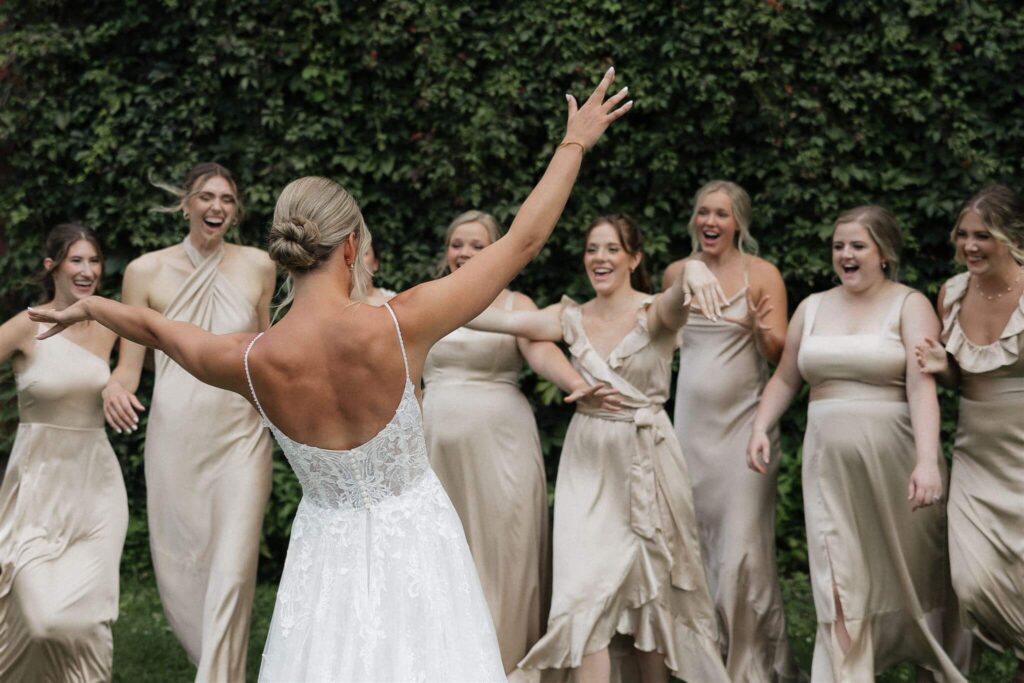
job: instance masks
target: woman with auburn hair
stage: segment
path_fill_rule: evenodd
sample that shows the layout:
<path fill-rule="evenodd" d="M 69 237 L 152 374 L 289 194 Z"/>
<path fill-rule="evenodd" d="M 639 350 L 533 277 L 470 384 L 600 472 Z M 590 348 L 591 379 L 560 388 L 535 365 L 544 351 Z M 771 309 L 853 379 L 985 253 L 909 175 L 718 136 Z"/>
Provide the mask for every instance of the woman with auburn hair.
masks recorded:
<path fill-rule="evenodd" d="M 938 308 L 943 324 L 940 344 L 931 337 L 918 347 L 918 359 L 923 370 L 960 385 L 959 418 L 954 448 L 948 508 L 951 574 L 964 625 L 993 648 L 1012 652 L 1019 662 L 1015 682 L 1024 682 L 1024 507 L 1024 321 L 1024 199 L 1003 185 L 991 185 L 974 194 L 963 205 L 952 233 L 957 261 L 968 269 L 948 280 L 939 291 Z"/>
<path fill-rule="evenodd" d="M 35 319 L 57 323 L 44 337 L 80 320 L 96 319 L 140 343 L 162 349 L 201 380 L 250 398 L 279 443 L 301 482 L 304 494 L 292 526 L 290 545 L 260 672 L 261 681 L 342 680 L 506 681 L 494 631 L 460 521 L 428 462 L 416 392 L 431 345 L 484 310 L 544 245 L 568 199 L 586 150 L 595 144 L 609 124 L 630 109 L 625 88 L 605 100 L 615 74 L 611 68 L 582 108 L 569 95 L 566 133 L 541 180 L 522 205 L 507 234 L 449 276 L 406 290 L 381 307 L 361 304 L 369 277 L 362 257 L 371 239 L 357 204 L 341 186 L 326 178 L 308 177 L 290 183 L 278 197 L 268 247 L 273 260 L 285 268 L 294 284 L 287 314 L 265 334 L 242 333 L 214 335 L 192 325 L 170 321 L 152 311 L 91 297 L 58 313 L 33 312 Z"/>
<path fill-rule="evenodd" d="M 723 654 L 732 681 L 795 681 L 799 675 L 789 645 L 775 555 L 775 500 L 780 446 L 777 426 L 769 434 L 774 458 L 767 477 L 743 470 L 750 429 L 768 374 L 767 363 L 779 363 L 787 330 L 786 288 L 777 267 L 757 256 L 757 244 L 750 234 L 751 204 L 748 193 L 736 183 L 715 179 L 697 191 L 688 227 L 694 251 L 688 258 L 672 263 L 665 272 L 664 289 L 674 286 L 679 271 L 689 259 L 702 261 L 722 284 L 728 298 L 719 320 L 693 309 L 683 329 L 673 423 L 688 464 L 704 562 L 723 637 Z"/>
<path fill-rule="evenodd" d="M 24 311 L 0 326 L 0 362 L 12 358 L 18 391 L 19 425 L 0 490 L 0 681 L 110 681 L 112 674 L 113 652 L 111 628 L 118 615 L 119 565 L 128 519 L 126 492 L 119 464 L 106 435 L 100 394 L 110 374 L 109 361 L 116 334 L 97 324 L 78 325 L 55 343 L 35 341 L 44 328 Z M 96 232 L 77 223 L 57 225 L 47 236 L 41 281 L 45 294 L 41 308 L 62 311 L 95 292 L 103 272 L 103 258 Z"/>
<path fill-rule="evenodd" d="M 643 261 L 642 238 L 638 225 L 624 215 L 598 217 L 585 232 L 583 265 L 597 297 L 581 305 L 567 298 L 540 311 L 506 311 L 490 308 L 469 325 L 474 328 L 517 335 L 535 340 L 564 341 L 569 347 L 574 366 L 589 384 L 602 383 L 618 391 L 618 412 L 579 404 L 566 433 L 556 481 L 553 556 L 553 594 L 547 632 L 519 665 L 525 669 L 576 669 L 582 683 L 607 683 L 613 674 L 609 649 L 618 634 L 631 637 L 642 681 L 667 681 L 669 673 L 688 681 L 729 681 L 719 651 L 718 630 L 702 564 L 687 467 L 663 405 L 668 398 L 676 334 L 687 317 L 690 292 L 709 315 L 715 315 L 724 300 L 717 282 L 702 262 L 694 260 L 682 266 L 673 288 L 653 296 Z"/>
<path fill-rule="evenodd" d="M 588 385 L 555 344 L 459 327 L 433 345 L 424 365 L 424 425 L 430 461 L 461 519 L 493 619 L 506 673 L 511 673 L 541 635 L 549 597 L 548 496 L 540 439 L 533 410 L 517 384 L 524 358 L 533 370 L 567 392 L 566 403 L 582 400 L 598 407 L 604 399 L 608 409 L 615 409 L 614 389 Z M 502 233 L 495 217 L 475 209 L 456 216 L 446 232 L 443 272 L 454 272 L 500 239 Z M 504 289 L 489 307 L 500 310 L 537 310 L 532 300 L 524 294 Z"/>
<path fill-rule="evenodd" d="M 792 318 L 780 364 L 766 387 L 754 419 L 747 454 L 749 468 L 765 475 L 775 458 L 769 433 L 806 380 L 811 389 L 803 451 L 803 486 L 812 588 L 818 624 L 811 674 L 811 681 L 868 681 L 887 668 L 905 660 L 917 665 L 919 682 L 941 673 L 947 681 L 966 681 L 943 649 L 944 623 L 953 604 L 945 539 L 945 516 L 941 501 L 946 473 L 939 446 L 939 410 L 934 379 L 918 370 L 913 350 L 921 340 L 938 332 L 939 322 L 923 294 L 897 282 L 902 239 L 897 221 L 886 209 L 874 205 L 854 208 L 838 216 L 831 239 L 832 263 L 840 285 L 805 298 Z"/>

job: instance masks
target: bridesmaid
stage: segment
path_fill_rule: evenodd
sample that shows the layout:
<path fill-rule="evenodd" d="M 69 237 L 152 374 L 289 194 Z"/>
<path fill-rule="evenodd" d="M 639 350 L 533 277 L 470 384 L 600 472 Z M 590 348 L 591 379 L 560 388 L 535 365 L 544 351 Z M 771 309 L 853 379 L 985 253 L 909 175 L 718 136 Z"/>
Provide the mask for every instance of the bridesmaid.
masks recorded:
<path fill-rule="evenodd" d="M 690 259 L 703 261 L 728 293 L 723 319 L 714 320 L 693 309 L 682 334 L 674 419 L 675 430 L 687 459 L 708 583 L 716 606 L 729 676 L 734 681 L 796 681 L 798 672 L 790 650 L 775 557 L 775 495 L 778 470 L 779 438 L 777 427 L 770 432 L 773 461 L 768 477 L 736 469 L 744 462 L 750 427 L 768 375 L 767 362 L 778 364 L 787 330 L 785 286 L 777 267 L 756 256 L 757 244 L 750 234 L 751 202 L 745 190 L 735 183 L 716 179 L 699 188 L 688 228 L 695 253 L 670 265 L 664 275 L 665 290 L 672 288 L 680 270 Z"/>
<path fill-rule="evenodd" d="M 430 462 L 449 495 L 463 523 L 495 625 L 506 673 L 511 673 L 541 635 L 549 591 L 547 489 L 540 440 L 532 408 L 517 384 L 524 358 L 535 371 L 569 393 L 568 403 L 587 395 L 589 400 L 614 400 L 611 389 L 591 389 L 552 342 L 532 342 L 524 338 L 459 328 L 436 343 L 427 357 L 424 369 L 424 422 Z M 444 270 L 452 273 L 502 236 L 496 218 L 482 211 L 468 211 L 456 217 L 447 230 Z M 502 310 L 537 310 L 532 300 L 523 294 L 506 290 L 490 306 Z"/>
<path fill-rule="evenodd" d="M 126 492 L 119 465 L 105 433 L 101 392 L 110 374 L 109 357 L 117 335 L 96 323 L 77 326 L 66 338 L 37 342 L 34 338 L 47 326 L 32 322 L 24 311 L 0 326 L 0 362 L 13 357 L 18 393 L 20 423 L 0 491 L 0 681 L 109 681 L 112 676 L 112 624 L 118 615 L 119 565 L 128 519 Z M 42 282 L 46 297 L 41 307 L 61 310 L 95 292 L 103 271 L 103 259 L 96 233 L 76 223 L 56 226 L 47 237 Z"/>
<path fill-rule="evenodd" d="M 927 671 L 944 674 L 946 681 L 965 681 L 941 647 L 944 613 L 952 603 L 946 554 L 945 515 L 940 505 L 946 468 L 939 449 L 939 410 L 933 378 L 919 371 L 913 355 L 916 344 L 939 331 L 939 323 L 923 294 L 897 282 L 902 237 L 894 216 L 879 206 L 862 206 L 843 213 L 835 223 L 832 238 L 832 263 L 841 285 L 806 298 L 793 316 L 781 362 L 766 387 L 753 424 L 747 456 L 749 467 L 764 474 L 772 464 L 771 429 L 796 395 L 804 379 L 811 387 L 803 455 L 803 484 L 812 588 L 819 622 L 810 680 L 817 682 L 874 680 L 875 673 L 907 659 Z M 919 670 L 918 681 L 933 680 L 930 673 Z"/>
<path fill-rule="evenodd" d="M 703 683 L 729 680 L 721 658 L 717 625 L 702 565 L 687 468 L 663 404 L 668 398 L 676 334 L 687 317 L 687 292 L 694 292 L 702 308 L 715 318 L 724 299 L 716 281 L 702 262 L 694 259 L 683 266 L 673 288 L 652 297 L 644 266 L 641 233 L 632 219 L 617 215 L 597 218 L 585 233 L 584 267 L 597 297 L 581 306 L 568 298 L 541 311 L 486 310 L 470 326 L 542 340 L 566 341 L 576 367 L 589 383 L 604 383 L 618 391 L 623 410 L 614 412 L 578 405 L 565 437 L 556 484 L 552 604 L 546 633 L 519 665 L 525 669 L 578 669 L 580 682 L 608 682 L 611 672 L 609 646 L 616 633 L 632 636 L 642 681 L 667 681 L 669 669 L 677 678 Z"/>
<path fill-rule="evenodd" d="M 380 265 L 379 257 L 375 243 L 371 242 L 363 256 L 363 260 L 370 274 L 371 280 L 369 284 L 365 298 L 366 303 L 379 306 L 396 296 L 396 292 L 388 289 L 375 286 L 372 280 L 373 277 L 379 269 Z"/>
<path fill-rule="evenodd" d="M 942 338 L 946 349 L 930 338 L 919 349 L 919 361 L 926 372 L 948 372 L 947 353 L 953 357 L 952 369 L 959 378 L 961 395 L 948 507 L 951 574 L 964 624 L 995 649 L 1012 652 L 1019 661 L 1015 682 L 1024 680 L 1024 512 L 1024 336 L 1024 200 L 1004 185 L 993 185 L 983 189 L 965 201 L 952 235 L 958 262 L 966 264 L 967 270 L 945 282 L 939 295 L 939 312 L 943 321 Z"/>

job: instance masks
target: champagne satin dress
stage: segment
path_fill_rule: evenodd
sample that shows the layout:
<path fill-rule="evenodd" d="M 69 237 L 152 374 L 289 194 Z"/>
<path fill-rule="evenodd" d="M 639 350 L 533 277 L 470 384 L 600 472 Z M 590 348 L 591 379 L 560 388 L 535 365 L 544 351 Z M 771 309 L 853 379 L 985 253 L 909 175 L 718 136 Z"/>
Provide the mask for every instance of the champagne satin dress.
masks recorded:
<path fill-rule="evenodd" d="M 244 680 L 251 609 L 255 588 L 260 532 L 271 481 L 271 440 L 254 408 L 242 396 L 201 383 L 163 353 L 155 353 L 156 375 L 144 452 L 151 551 L 161 600 L 171 628 L 198 669 L 196 681 L 231 682 Z M 255 332 L 259 326 L 256 309 L 217 268 L 224 256 L 223 247 L 203 260 L 186 238 L 185 246 L 195 270 L 182 273 L 182 285 L 164 314 L 169 319 L 189 322 L 214 333 Z"/>
<path fill-rule="evenodd" d="M 986 346 L 973 343 L 958 324 L 961 304 L 969 283 L 969 274 L 963 272 L 945 283 L 943 338 L 947 350 L 959 363 L 961 379 L 958 428 L 955 440 L 948 509 L 952 577 L 964 625 L 996 649 L 1011 651 L 1019 659 L 1024 659 L 1024 353 L 1024 296 L 1019 302 L 998 340 Z"/>
<path fill-rule="evenodd" d="M 652 339 L 648 331 L 647 310 L 654 297 L 648 297 L 638 311 L 635 325 L 604 360 L 598 355 L 585 334 L 580 306 L 563 298 L 562 329 L 576 368 L 588 383 L 604 383 L 618 390 L 624 407 L 617 413 L 577 407 L 565 437 L 556 486 L 554 523 L 553 594 L 547 633 L 519 665 L 525 669 L 564 669 L 578 667 L 584 656 L 608 647 L 616 633 L 632 635 L 636 649 L 663 653 L 666 664 L 676 677 L 695 683 L 712 683 L 729 681 L 721 656 L 716 619 L 702 564 L 687 467 L 670 422 L 662 407 L 669 394 L 674 335 L 668 332 Z"/>
<path fill-rule="evenodd" d="M 685 456 L 693 488 L 693 496 L 707 578 L 719 620 L 729 678 L 750 683 L 797 680 L 798 673 L 786 635 L 786 625 L 775 555 L 775 499 L 780 453 L 778 428 L 772 430 L 772 464 L 767 476 L 755 473 L 746 468 L 746 450 L 754 417 L 768 376 L 766 363 L 758 352 L 750 330 L 724 319 L 712 321 L 694 307 L 683 330 L 674 417 L 675 430 Z M 747 281 L 722 310 L 724 316 L 741 319 L 747 315 Z"/>
<path fill-rule="evenodd" d="M 461 519 L 494 622 L 506 673 L 510 673 L 542 633 L 549 591 L 547 490 L 540 441 L 533 410 L 517 384 L 523 362 L 514 336 L 459 328 L 436 343 L 428 354 L 422 375 L 425 387 L 423 398 L 424 424 L 431 466 L 441 481 Z M 508 294 L 503 308 L 511 308 L 512 295 Z"/>
<path fill-rule="evenodd" d="M 32 357 L 17 380 L 20 423 L 0 492 L 0 682 L 67 681 L 110 681 L 113 655 L 111 627 L 118 614 L 120 559 L 126 533 L 128 517 L 126 493 L 119 464 L 105 434 L 101 393 L 111 373 L 106 361 L 60 335 L 35 343 Z"/>
<path fill-rule="evenodd" d="M 965 681 L 943 649 L 943 622 L 953 602 L 946 548 L 946 517 L 941 504 L 913 511 L 907 497 L 908 480 L 916 462 L 914 439 L 905 387 L 906 355 L 899 328 L 903 303 L 913 290 L 898 284 L 876 333 L 832 336 L 815 330 L 815 318 L 827 292 L 812 295 L 807 301 L 798 365 L 811 390 L 803 452 L 803 489 L 812 587 L 818 622 L 811 677 L 814 682 L 873 681 L 876 673 L 905 660 L 945 676 L 945 681 Z M 853 645 L 844 656 L 833 630 L 837 616 L 833 590 L 838 596 Z M 939 458 L 945 480 L 945 461 Z"/>

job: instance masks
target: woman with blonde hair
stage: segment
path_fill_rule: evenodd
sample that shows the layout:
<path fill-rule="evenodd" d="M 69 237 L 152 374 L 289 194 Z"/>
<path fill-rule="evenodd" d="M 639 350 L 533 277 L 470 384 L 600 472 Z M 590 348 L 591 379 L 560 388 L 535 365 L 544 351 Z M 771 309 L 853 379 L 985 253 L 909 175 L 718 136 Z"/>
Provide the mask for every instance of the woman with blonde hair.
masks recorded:
<path fill-rule="evenodd" d="M 960 385 L 959 417 L 954 449 L 948 508 L 951 573 L 964 625 L 993 648 L 1011 651 L 1018 660 L 1017 683 L 1024 681 L 1024 517 L 1024 312 L 1024 199 L 1004 185 L 990 185 L 965 200 L 951 236 L 956 249 L 956 260 L 968 269 L 948 280 L 939 291 L 938 310 L 943 323 L 940 344 L 931 337 L 918 347 L 918 356 L 922 369 Z"/>
<path fill-rule="evenodd" d="M 119 565 L 128 519 L 126 492 L 119 464 L 106 435 L 100 394 L 110 374 L 109 359 L 117 335 L 98 324 L 79 325 L 54 342 L 37 342 L 36 338 L 45 328 L 23 311 L 0 326 L 0 363 L 12 357 L 18 393 L 19 419 L 17 433 L 0 489 L 0 681 L 110 681 L 113 661 L 112 626 L 118 615 Z M 103 258 L 96 232 L 79 224 L 56 225 L 46 239 L 42 281 L 45 297 L 39 308 L 64 311 L 95 292 L 103 272 Z"/>
<path fill-rule="evenodd" d="M 778 428 L 771 431 L 772 468 L 766 477 L 742 469 L 750 427 L 768 376 L 768 363 L 779 363 L 787 330 L 786 289 L 777 267 L 757 256 L 757 244 L 750 233 L 752 211 L 749 195 L 736 183 L 715 179 L 698 189 L 688 227 L 694 253 L 666 268 L 663 288 L 673 287 L 679 271 L 690 259 L 703 262 L 721 283 L 727 295 L 720 319 L 693 308 L 682 332 L 673 424 L 689 466 L 704 562 L 723 637 L 723 653 L 732 681 L 791 681 L 799 676 L 786 636 L 786 623 L 775 557 L 775 499 L 780 447 Z"/>
<path fill-rule="evenodd" d="M 624 88 L 606 100 L 605 95 L 615 76 L 611 68 L 582 108 L 569 95 L 566 133 L 543 177 L 521 207 L 507 235 L 451 275 L 407 290 L 380 307 L 360 304 L 369 278 L 362 257 L 371 239 L 356 202 L 341 186 L 325 178 L 307 177 L 290 183 L 278 197 L 269 246 L 271 256 L 293 279 L 288 313 L 265 334 L 239 333 L 216 336 L 189 324 L 169 321 L 151 311 L 91 297 L 58 313 L 35 312 L 35 319 L 57 323 L 46 337 L 77 321 L 95 319 L 138 342 L 160 348 L 203 381 L 250 398 L 281 445 L 303 486 L 304 495 L 295 519 L 260 676 L 263 681 L 344 680 L 505 681 L 492 625 L 460 522 L 428 462 L 416 392 L 432 344 L 480 313 L 542 248 L 566 203 L 586 150 L 595 144 L 609 124 L 631 108 Z"/>
<path fill-rule="evenodd" d="M 549 596 L 548 509 L 547 488 L 540 439 L 533 410 L 517 384 L 524 358 L 531 368 L 569 394 L 564 400 L 614 408 L 614 391 L 597 383 L 591 388 L 553 343 L 459 327 L 433 345 L 424 365 L 424 425 L 430 461 L 461 519 L 495 626 L 505 671 L 510 674 L 541 635 Z M 456 216 L 446 232 L 443 271 L 456 272 L 501 238 L 501 230 L 495 217 L 475 209 Z M 488 307 L 499 310 L 537 310 L 532 300 L 524 294 L 504 289 Z"/>
<path fill-rule="evenodd" d="M 619 392 L 620 411 L 578 404 L 564 439 L 555 490 L 552 603 L 546 633 L 519 665 L 525 669 L 576 669 L 581 683 L 607 683 L 612 676 L 611 648 L 618 649 L 618 641 L 631 639 L 635 661 L 615 658 L 617 666 L 636 664 L 644 683 L 667 682 L 670 672 L 680 679 L 710 683 L 729 680 L 720 657 L 717 626 L 702 564 L 687 467 L 663 405 L 668 398 L 676 334 L 686 319 L 691 294 L 711 316 L 724 301 L 716 280 L 700 260 L 685 264 L 672 289 L 653 296 L 643 261 L 643 239 L 638 225 L 626 215 L 607 215 L 594 220 L 585 233 L 583 264 L 596 297 L 581 305 L 567 298 L 540 311 L 506 311 L 488 308 L 470 327 L 548 341 L 565 341 L 578 372 L 590 383 L 604 383 Z"/>
<path fill-rule="evenodd" d="M 812 588 L 818 624 L 811 674 L 811 681 L 867 681 L 883 670 L 904 660 L 916 664 L 921 682 L 941 673 L 947 681 L 966 681 L 943 649 L 944 623 L 953 601 L 945 543 L 945 516 L 941 501 L 946 473 L 939 446 L 939 410 L 934 379 L 918 370 L 913 350 L 921 340 L 938 332 L 939 322 L 924 296 L 897 281 L 902 238 L 895 217 L 882 207 L 870 205 L 845 211 L 835 222 L 831 240 L 832 264 L 841 284 L 803 300 L 792 318 L 780 364 L 766 387 L 754 419 L 747 454 L 749 468 L 765 475 L 775 458 L 769 433 L 806 380 L 811 388 L 803 453 L 803 488 Z"/>

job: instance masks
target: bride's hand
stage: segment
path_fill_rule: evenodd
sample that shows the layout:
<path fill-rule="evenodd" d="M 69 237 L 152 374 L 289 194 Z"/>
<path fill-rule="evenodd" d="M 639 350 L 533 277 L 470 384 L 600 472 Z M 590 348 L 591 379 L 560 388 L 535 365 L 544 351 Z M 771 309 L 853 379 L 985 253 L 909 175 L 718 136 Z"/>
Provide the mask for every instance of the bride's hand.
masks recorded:
<path fill-rule="evenodd" d="M 579 107 L 575 98 L 570 94 L 566 95 L 568 103 L 568 117 L 565 136 L 563 142 L 581 145 L 584 150 L 589 150 L 600 138 L 610 124 L 630 110 L 633 104 L 632 99 L 616 109 L 616 106 L 628 95 L 628 88 L 624 87 L 605 101 L 605 96 L 615 77 L 614 67 L 608 69 L 600 83 L 583 105 Z"/>
<path fill-rule="evenodd" d="M 53 326 L 38 335 L 35 339 L 42 340 L 60 333 L 68 327 L 76 323 L 91 320 L 84 300 L 80 300 L 62 310 L 28 308 L 28 314 L 30 319 L 37 322 L 54 324 Z"/>
<path fill-rule="evenodd" d="M 719 282 L 703 262 L 696 259 L 690 259 L 686 263 L 682 283 L 685 294 L 684 304 L 689 304 L 692 299 L 696 299 L 696 303 L 704 315 L 715 322 L 721 315 L 722 307 L 726 305 L 727 301 Z"/>
<path fill-rule="evenodd" d="M 915 354 L 918 365 L 922 372 L 933 375 L 943 374 L 949 367 L 947 354 L 945 348 L 937 341 L 929 337 L 925 337 L 922 343 L 918 344 L 915 348 Z"/>

